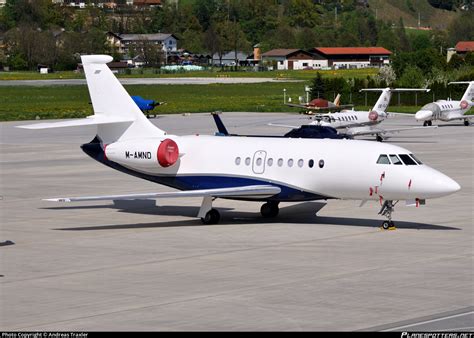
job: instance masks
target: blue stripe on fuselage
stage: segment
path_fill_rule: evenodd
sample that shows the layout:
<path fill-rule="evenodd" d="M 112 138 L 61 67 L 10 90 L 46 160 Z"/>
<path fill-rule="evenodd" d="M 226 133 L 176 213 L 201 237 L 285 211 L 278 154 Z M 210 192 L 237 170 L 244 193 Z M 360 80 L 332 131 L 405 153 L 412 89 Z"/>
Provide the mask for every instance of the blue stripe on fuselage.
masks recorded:
<path fill-rule="evenodd" d="M 142 173 L 125 167 L 109 160 L 104 157 L 104 153 L 98 136 L 91 142 L 81 146 L 84 152 L 97 161 L 121 172 L 160 184 L 181 190 L 197 190 L 206 189 L 227 188 L 254 185 L 270 185 L 279 187 L 282 191 L 278 194 L 261 200 L 284 201 L 307 201 L 312 200 L 327 199 L 328 197 L 315 194 L 277 183 L 272 182 L 267 180 L 235 176 L 201 175 L 160 176 Z M 236 198 L 238 199 L 245 200 L 245 198 Z"/>

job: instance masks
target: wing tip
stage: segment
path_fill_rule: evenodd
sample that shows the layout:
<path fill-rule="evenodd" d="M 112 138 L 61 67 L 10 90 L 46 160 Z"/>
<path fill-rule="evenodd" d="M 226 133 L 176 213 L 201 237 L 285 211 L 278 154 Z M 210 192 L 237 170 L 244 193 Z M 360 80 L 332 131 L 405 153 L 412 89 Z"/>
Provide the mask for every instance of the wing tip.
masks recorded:
<path fill-rule="evenodd" d="M 71 199 L 67 198 L 51 198 L 49 199 L 42 199 L 43 201 L 54 202 L 71 202 Z"/>

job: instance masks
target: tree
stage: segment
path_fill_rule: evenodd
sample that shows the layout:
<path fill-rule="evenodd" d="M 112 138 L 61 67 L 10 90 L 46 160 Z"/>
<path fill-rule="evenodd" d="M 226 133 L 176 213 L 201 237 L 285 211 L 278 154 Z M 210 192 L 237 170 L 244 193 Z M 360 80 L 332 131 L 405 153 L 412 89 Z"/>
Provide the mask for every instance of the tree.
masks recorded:
<path fill-rule="evenodd" d="M 311 99 L 319 98 L 320 97 L 324 97 L 325 95 L 326 90 L 324 80 L 323 80 L 320 72 L 317 72 L 316 77 L 312 80 L 311 84 L 311 88 L 310 95 Z"/>
<path fill-rule="evenodd" d="M 377 80 L 381 82 L 383 81 L 387 86 L 390 86 L 396 80 L 396 76 L 395 72 L 391 66 L 390 65 L 388 66 L 384 66 L 379 69 L 377 76 Z"/>
<path fill-rule="evenodd" d="M 405 70 L 399 80 L 398 85 L 398 86 L 402 87 L 411 88 L 419 88 L 423 86 L 425 79 L 422 70 L 416 66 L 410 65 Z"/>
<path fill-rule="evenodd" d="M 409 51 L 410 49 L 410 43 L 406 34 L 406 31 L 404 25 L 403 19 L 400 16 L 398 27 L 397 25 L 396 34 L 398 36 L 399 44 L 399 49 L 402 51 Z"/>

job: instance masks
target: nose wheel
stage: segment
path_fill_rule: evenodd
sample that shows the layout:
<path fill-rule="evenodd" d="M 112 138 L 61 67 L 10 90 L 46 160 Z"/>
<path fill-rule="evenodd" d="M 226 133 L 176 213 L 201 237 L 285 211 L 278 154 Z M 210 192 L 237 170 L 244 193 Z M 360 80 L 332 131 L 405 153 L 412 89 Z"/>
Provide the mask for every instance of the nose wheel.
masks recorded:
<path fill-rule="evenodd" d="M 393 221 L 392 220 L 392 213 L 394 210 L 395 205 L 399 202 L 397 200 L 395 203 L 391 200 L 386 200 L 383 204 L 378 214 L 387 217 L 388 220 L 387 220 L 382 223 L 382 227 L 384 230 L 395 229 L 395 226 Z"/>
<path fill-rule="evenodd" d="M 464 122 L 464 126 L 469 126 L 470 124 L 469 120 L 467 119 L 465 119 Z"/>

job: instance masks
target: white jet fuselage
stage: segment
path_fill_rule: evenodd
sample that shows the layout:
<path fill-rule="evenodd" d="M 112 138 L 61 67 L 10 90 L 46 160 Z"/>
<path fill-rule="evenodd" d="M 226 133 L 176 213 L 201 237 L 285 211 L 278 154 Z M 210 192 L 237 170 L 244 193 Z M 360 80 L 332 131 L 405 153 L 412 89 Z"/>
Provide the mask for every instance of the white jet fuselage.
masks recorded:
<path fill-rule="evenodd" d="M 386 117 L 386 112 L 367 111 L 343 110 L 343 111 L 335 113 L 330 114 L 328 120 L 319 121 L 315 121 L 310 124 L 314 124 L 324 126 L 328 126 L 332 127 L 336 129 L 372 126 L 376 125 L 383 121 Z"/>
<path fill-rule="evenodd" d="M 458 101 L 440 100 L 435 102 L 429 103 L 422 107 L 415 115 L 416 121 L 426 121 L 439 120 L 447 122 L 464 118 L 464 115 L 470 110 L 471 106 L 467 101 Z"/>
<path fill-rule="evenodd" d="M 169 136 L 141 140 L 113 143 L 106 146 L 105 153 L 107 160 L 148 177 L 156 177 L 158 182 L 184 190 L 205 189 L 254 184 L 269 184 L 281 187 L 282 191 L 272 199 L 285 201 L 330 198 L 365 200 L 403 200 L 424 199 L 443 196 L 454 192 L 460 189 L 459 185 L 450 178 L 426 165 L 406 165 L 382 164 L 376 163 L 381 155 L 410 154 L 408 150 L 393 145 L 354 140 L 307 139 L 233 137 L 199 136 Z M 180 156 L 176 163 L 168 167 L 162 167 L 158 162 L 157 150 L 164 137 L 174 140 L 179 148 Z"/>

